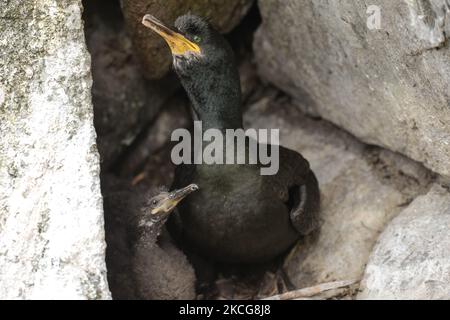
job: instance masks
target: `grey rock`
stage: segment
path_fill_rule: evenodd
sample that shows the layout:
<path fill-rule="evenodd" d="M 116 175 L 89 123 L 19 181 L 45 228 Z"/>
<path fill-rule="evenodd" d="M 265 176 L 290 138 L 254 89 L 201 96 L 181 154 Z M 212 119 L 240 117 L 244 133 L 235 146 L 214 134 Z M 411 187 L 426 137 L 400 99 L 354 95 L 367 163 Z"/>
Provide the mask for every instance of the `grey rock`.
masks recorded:
<path fill-rule="evenodd" d="M 141 23 L 142 19 L 145 14 L 152 14 L 168 25 L 172 25 L 177 17 L 190 12 L 208 18 L 215 27 L 221 32 L 228 32 L 236 26 L 252 5 L 253 0 L 187 0 L 183 1 L 173 0 L 121 0 L 123 11 L 130 33 L 132 37 L 134 46 L 144 67 L 145 73 L 147 78 L 152 79 L 160 78 L 168 72 L 171 65 L 172 59 L 169 48 L 160 37 L 146 28 Z"/>
<path fill-rule="evenodd" d="M 92 71 L 94 83 L 92 91 L 93 97 L 95 126 L 98 136 L 97 141 L 103 170 L 109 170 L 154 118 L 162 106 L 178 87 L 178 81 L 169 76 L 156 82 L 145 80 L 142 69 L 133 52 L 131 41 L 125 30 L 125 26 L 119 3 L 115 1 L 86 1 L 86 13 L 85 11 L 87 45 L 92 57 Z"/>
<path fill-rule="evenodd" d="M 185 96 L 181 97 L 177 94 L 170 98 L 165 104 L 150 127 L 141 134 L 141 138 L 123 159 L 118 169 L 121 176 L 126 177 L 136 176 L 143 172 L 147 177 L 146 167 L 146 163 L 157 158 L 159 152 L 163 152 L 165 147 L 170 143 L 172 132 L 177 129 L 189 127 L 191 122 L 189 116 L 189 105 Z M 151 178 L 153 187 L 160 185 L 170 185 L 172 181 L 173 177 L 174 166 L 170 158 L 168 159 L 163 159 L 160 164 L 153 164 L 156 170 L 149 178 Z M 172 173 L 168 175 L 165 169 L 161 168 L 167 166 Z M 162 175 L 166 179 L 160 179 Z"/>
<path fill-rule="evenodd" d="M 304 111 L 320 116 L 347 130 L 366 143 L 373 144 L 404 154 L 440 174 L 450 177 L 450 95 L 450 50 L 448 38 L 450 34 L 450 5 L 448 0 L 410 0 L 400 1 L 380 0 L 372 1 L 354 0 L 330 1 L 259 0 L 263 23 L 256 36 L 254 47 L 260 74 L 266 79 L 293 96 Z M 365 12 L 369 5 L 377 5 L 381 10 L 381 29 L 370 30 L 367 26 L 367 19 L 370 15 Z"/>
<path fill-rule="evenodd" d="M 397 216 L 382 233 L 370 257 L 360 289 L 358 299 L 450 299 L 450 257 L 449 253 L 450 245 L 450 191 L 435 184 L 428 194 L 419 197 Z"/>
<path fill-rule="evenodd" d="M 252 106 L 245 115 L 246 127 L 280 129 L 280 143 L 284 146 L 302 153 L 309 162 L 319 181 L 322 199 L 320 216 L 321 226 L 318 232 L 301 240 L 285 263 L 287 273 L 294 285 L 300 288 L 311 286 L 326 282 L 339 280 L 360 279 L 372 249 L 380 233 L 389 221 L 394 217 L 418 194 L 427 190 L 431 177 L 427 170 L 420 165 L 400 155 L 376 148 L 366 146 L 348 134 L 327 122 L 306 117 L 287 101 L 265 98 L 258 103 Z"/>
<path fill-rule="evenodd" d="M 109 299 L 110 295 L 106 279 L 104 225 L 99 175 L 99 158 L 96 147 L 90 89 L 92 82 L 90 71 L 90 57 L 85 46 L 81 2 L 77 0 L 54 1 L 50 0 L 20 1 L 2 1 L 0 17 L 0 130 L 2 134 L 0 146 L 0 299 Z"/>

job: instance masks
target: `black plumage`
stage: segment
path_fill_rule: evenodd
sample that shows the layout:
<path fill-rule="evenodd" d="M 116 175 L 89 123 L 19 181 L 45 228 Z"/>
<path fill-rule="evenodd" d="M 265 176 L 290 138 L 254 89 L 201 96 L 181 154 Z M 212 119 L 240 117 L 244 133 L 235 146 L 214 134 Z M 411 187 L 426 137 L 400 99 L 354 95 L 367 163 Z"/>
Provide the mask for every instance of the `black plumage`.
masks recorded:
<path fill-rule="evenodd" d="M 260 175 L 261 164 L 251 165 L 212 164 L 182 165 L 177 167 L 173 188 L 177 188 L 190 183 L 199 184 L 200 190 L 181 203 L 175 216 L 170 221 L 172 232 L 186 244 L 199 253 L 215 260 L 230 263 L 257 263 L 270 260 L 288 250 L 301 236 L 309 233 L 317 227 L 320 197 L 319 188 L 315 175 L 310 169 L 308 161 L 295 151 L 280 146 L 279 155 L 280 168 L 276 175 Z M 194 113 L 198 119 L 202 121 L 203 130 L 214 128 L 221 130 L 242 128 L 241 95 L 239 76 L 232 50 L 226 40 L 203 19 L 193 15 L 184 15 L 174 23 L 179 33 L 168 35 L 160 29 L 161 23 L 151 16 L 144 17 L 144 23 L 164 37 L 172 49 L 174 68 L 191 101 Z M 249 145 L 247 140 L 246 148 L 238 152 L 245 152 L 248 160 Z M 181 47 L 176 45 L 179 40 Z"/>

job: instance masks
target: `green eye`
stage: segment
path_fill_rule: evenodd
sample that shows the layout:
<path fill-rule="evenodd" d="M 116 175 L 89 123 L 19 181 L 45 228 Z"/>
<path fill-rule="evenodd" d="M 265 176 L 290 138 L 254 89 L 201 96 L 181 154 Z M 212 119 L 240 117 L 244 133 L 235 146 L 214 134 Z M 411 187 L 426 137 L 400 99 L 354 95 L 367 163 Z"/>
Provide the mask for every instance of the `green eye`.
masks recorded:
<path fill-rule="evenodd" d="M 199 36 L 193 36 L 193 41 L 197 43 L 200 43 L 202 40 L 203 39 Z"/>

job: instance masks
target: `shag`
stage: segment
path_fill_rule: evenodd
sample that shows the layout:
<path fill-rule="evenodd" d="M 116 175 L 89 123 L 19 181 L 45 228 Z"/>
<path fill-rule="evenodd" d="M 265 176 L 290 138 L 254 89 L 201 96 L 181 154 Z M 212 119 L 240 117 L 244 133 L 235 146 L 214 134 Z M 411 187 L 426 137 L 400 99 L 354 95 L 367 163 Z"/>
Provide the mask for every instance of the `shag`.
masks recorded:
<path fill-rule="evenodd" d="M 184 198 L 199 188 L 195 184 L 169 192 L 167 188 L 163 187 L 147 189 L 141 186 L 131 187 L 128 181 L 117 178 L 111 175 L 105 175 L 102 187 L 104 194 L 105 222 L 107 244 L 106 255 L 108 270 L 108 282 L 114 299 L 195 299 L 195 279 L 194 272 L 185 255 L 173 245 L 169 238 L 164 235 L 164 224 L 177 204 Z"/>
<path fill-rule="evenodd" d="M 132 252 L 132 272 L 134 279 L 137 296 L 142 299 L 153 299 L 157 298 L 155 292 L 160 295 L 161 287 L 166 288 L 168 283 L 160 275 L 164 268 L 161 262 L 161 258 L 156 254 L 158 249 L 160 249 L 157 245 L 157 239 L 161 232 L 163 227 L 171 213 L 180 201 L 193 192 L 199 189 L 196 184 L 191 184 L 186 187 L 169 192 L 163 190 L 148 200 L 141 210 L 141 215 L 138 222 L 138 232 Z"/>
<path fill-rule="evenodd" d="M 301 236 L 306 235 L 318 227 L 318 216 L 320 197 L 318 182 L 307 161 L 298 152 L 279 146 L 279 172 L 275 175 L 260 175 L 261 164 L 252 165 L 248 164 L 182 164 L 177 167 L 173 187 L 177 188 L 193 182 L 200 187 L 200 191 L 182 202 L 168 223 L 174 233 L 199 254 L 220 262 L 236 264 L 251 264 L 269 261 L 286 252 Z M 203 131 L 212 128 L 222 130 L 243 128 L 241 105 L 241 92 L 239 75 L 232 50 L 227 42 L 208 22 L 197 16 L 189 14 L 178 18 L 175 23 L 176 31 L 171 30 L 150 14 L 143 17 L 143 24 L 162 36 L 169 46 L 173 56 L 173 66 L 192 104 L 194 116 L 202 122 Z M 245 159 L 249 159 L 248 139 L 246 149 L 236 151 L 244 153 Z"/>

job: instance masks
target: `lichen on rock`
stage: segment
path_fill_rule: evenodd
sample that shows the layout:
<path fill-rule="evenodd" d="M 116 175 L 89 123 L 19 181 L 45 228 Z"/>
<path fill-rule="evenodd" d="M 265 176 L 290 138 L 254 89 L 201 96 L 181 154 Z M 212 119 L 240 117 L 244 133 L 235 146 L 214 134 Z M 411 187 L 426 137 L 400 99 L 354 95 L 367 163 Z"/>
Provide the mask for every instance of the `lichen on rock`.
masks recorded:
<path fill-rule="evenodd" d="M 106 277 L 102 199 L 100 194 L 99 159 L 95 144 L 95 136 L 90 90 L 92 82 L 90 71 L 90 57 L 86 50 L 81 13 L 81 0 L 37 0 L 25 2 L 14 0 L 2 4 L 2 12 L 0 18 L 0 53 L 0 84 L 3 93 L 0 114 L 1 143 L 0 152 L 0 297 L 14 299 L 44 298 L 49 299 L 89 299 L 110 298 Z"/>

